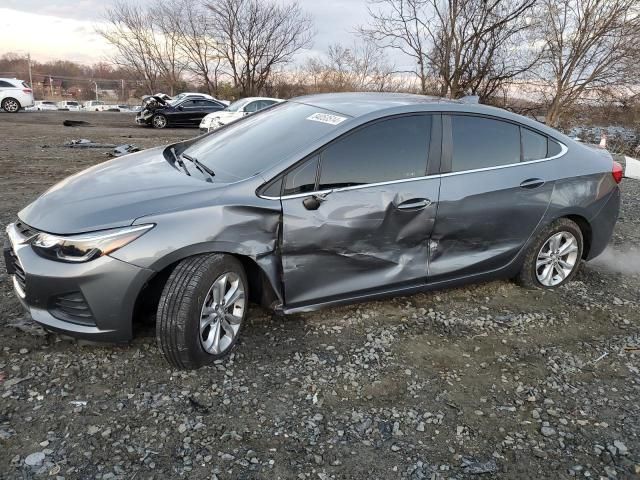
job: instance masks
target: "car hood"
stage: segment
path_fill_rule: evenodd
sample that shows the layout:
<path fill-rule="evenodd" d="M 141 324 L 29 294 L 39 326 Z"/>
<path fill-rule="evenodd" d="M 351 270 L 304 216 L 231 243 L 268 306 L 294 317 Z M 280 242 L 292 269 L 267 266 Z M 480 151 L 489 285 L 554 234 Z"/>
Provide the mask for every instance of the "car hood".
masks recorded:
<path fill-rule="evenodd" d="M 58 234 L 71 234 L 130 225 L 135 219 L 143 216 L 205 205 L 220 194 L 227 184 L 221 183 L 208 183 L 196 176 L 187 176 L 167 162 L 160 147 L 128 155 L 102 163 L 65 179 L 51 188 L 20 212 L 18 216 L 25 223 L 38 230 Z"/>
<path fill-rule="evenodd" d="M 207 119 L 211 119 L 216 118 L 223 122 L 228 122 L 242 117 L 243 116 L 241 112 L 232 112 L 220 111 L 216 112 L 206 115 Z"/>

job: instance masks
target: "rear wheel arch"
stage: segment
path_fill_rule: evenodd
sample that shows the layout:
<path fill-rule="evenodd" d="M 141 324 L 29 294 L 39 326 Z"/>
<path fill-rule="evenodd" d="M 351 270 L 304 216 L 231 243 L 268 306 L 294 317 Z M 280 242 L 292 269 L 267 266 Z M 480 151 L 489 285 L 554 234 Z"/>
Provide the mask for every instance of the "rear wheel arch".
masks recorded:
<path fill-rule="evenodd" d="M 591 225 L 588 220 L 584 217 L 580 215 L 576 214 L 565 215 L 563 218 L 567 218 L 577 224 L 580 229 L 582 233 L 583 239 L 583 247 L 582 258 L 584 259 L 588 258 L 589 253 L 591 245 L 592 235 L 592 230 Z"/>

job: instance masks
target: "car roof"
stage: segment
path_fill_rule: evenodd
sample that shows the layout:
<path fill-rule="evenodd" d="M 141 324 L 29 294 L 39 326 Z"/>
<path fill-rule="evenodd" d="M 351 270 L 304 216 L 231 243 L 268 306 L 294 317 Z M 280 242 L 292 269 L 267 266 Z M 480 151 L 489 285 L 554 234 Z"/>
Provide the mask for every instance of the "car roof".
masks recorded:
<path fill-rule="evenodd" d="M 284 100 L 276 98 L 268 97 L 247 97 L 237 100 L 240 101 L 248 101 L 246 102 L 253 101 L 268 100 L 278 102 L 283 102 Z"/>
<path fill-rule="evenodd" d="M 570 140 L 565 135 L 537 121 L 500 108 L 465 101 L 422 95 L 402 93 L 353 92 L 351 93 L 333 93 L 302 96 L 294 98 L 288 101 L 304 104 L 323 109 L 351 117 L 355 119 L 366 116 L 368 118 L 413 112 L 444 112 L 476 114 L 493 116 L 519 123 L 541 131 L 565 142 Z"/>
<path fill-rule="evenodd" d="M 404 93 L 353 92 L 347 93 L 336 93 L 309 95 L 298 97 L 291 99 L 293 102 L 306 104 L 348 115 L 352 117 L 358 117 L 370 113 L 397 107 L 404 107 L 414 105 L 418 107 L 431 104 L 463 104 L 459 101 L 430 96 Z"/>

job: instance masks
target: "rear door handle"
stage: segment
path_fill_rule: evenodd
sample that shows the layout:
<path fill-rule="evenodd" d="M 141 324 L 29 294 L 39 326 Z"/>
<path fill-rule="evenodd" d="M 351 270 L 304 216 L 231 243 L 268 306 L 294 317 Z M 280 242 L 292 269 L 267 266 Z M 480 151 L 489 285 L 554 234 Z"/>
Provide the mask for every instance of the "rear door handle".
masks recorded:
<path fill-rule="evenodd" d="M 545 181 L 539 178 L 531 178 L 525 180 L 520 183 L 520 187 L 523 188 L 530 189 L 534 189 L 544 185 Z"/>
<path fill-rule="evenodd" d="M 420 210 L 425 208 L 431 204 L 431 201 L 427 199 L 412 199 L 401 203 L 396 206 L 397 209 L 402 210 Z"/>

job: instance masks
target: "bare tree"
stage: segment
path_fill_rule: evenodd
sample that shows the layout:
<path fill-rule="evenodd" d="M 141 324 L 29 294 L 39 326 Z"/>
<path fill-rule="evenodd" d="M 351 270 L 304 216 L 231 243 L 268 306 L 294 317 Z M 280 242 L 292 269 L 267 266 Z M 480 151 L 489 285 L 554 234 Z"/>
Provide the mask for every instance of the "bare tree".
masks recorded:
<path fill-rule="evenodd" d="M 180 3 L 173 0 L 157 0 L 148 7 L 148 16 L 151 21 L 150 28 L 153 41 L 148 47 L 148 54 L 155 63 L 162 78 L 169 89 L 169 94 L 173 96 L 182 82 L 182 74 L 186 70 L 188 60 L 184 54 L 184 39 L 178 26 L 182 24 L 183 18 L 186 12 L 182 11 Z"/>
<path fill-rule="evenodd" d="M 571 107 L 580 99 L 596 94 L 613 85 L 620 85 L 628 82 L 626 76 L 630 68 L 639 61 L 638 48 L 640 41 L 640 7 L 637 0 L 542 0 L 539 15 L 541 19 L 538 29 L 538 37 L 544 41 L 542 60 L 538 73 L 549 105 L 546 120 L 549 125 L 557 126 L 561 120 L 563 110 Z"/>
<path fill-rule="evenodd" d="M 207 15 L 208 11 L 199 0 L 174 0 L 168 10 L 175 12 L 169 17 L 178 36 L 177 47 L 184 56 L 186 70 L 199 78 L 209 94 L 218 95 L 218 87 L 221 74 L 222 57 L 210 19 Z"/>
<path fill-rule="evenodd" d="M 97 29 L 97 32 L 115 48 L 116 54 L 110 59 L 114 64 L 132 70 L 144 79 L 145 85 L 149 93 L 156 91 L 159 71 L 156 63 L 148 54 L 150 46 L 154 41 L 152 32 L 150 28 L 151 19 L 146 11 L 140 7 L 122 2 L 116 2 L 113 7 L 106 10 L 105 18 L 107 26 Z"/>
<path fill-rule="evenodd" d="M 96 31 L 115 47 L 117 54 L 111 59 L 115 64 L 132 69 L 144 78 L 149 93 L 156 91 L 161 80 L 173 95 L 181 82 L 181 76 L 186 66 L 185 58 L 179 44 L 181 38 L 176 28 L 176 14 L 181 13 L 175 9 L 175 4 L 159 0 L 153 5 L 146 7 L 118 0 L 106 12 L 107 25 Z"/>
<path fill-rule="evenodd" d="M 457 98 L 468 93 L 478 95 L 485 98 L 493 94 L 506 83 L 530 68 L 534 62 L 529 56 L 516 53 L 516 43 L 519 36 L 530 27 L 527 16 L 537 0 L 369 0 L 370 24 L 359 29 L 360 34 L 374 42 L 380 47 L 396 49 L 414 60 L 416 67 L 414 73 L 419 78 L 422 93 L 427 93 L 430 79 L 435 77 L 439 85 L 439 95 Z"/>
<path fill-rule="evenodd" d="M 307 61 L 306 68 L 312 83 L 316 91 L 387 91 L 397 89 L 398 83 L 394 77 L 394 68 L 387 60 L 383 52 L 370 42 L 355 42 L 350 48 L 339 44 L 330 45 L 326 55 L 314 57 Z"/>
<path fill-rule="evenodd" d="M 297 2 L 282 5 L 272 0 L 211 0 L 207 3 L 212 29 L 215 33 L 218 47 L 227 64 L 235 86 L 244 95 L 253 95 L 263 90 L 271 74 L 278 68 L 291 62 L 294 55 L 311 44 L 313 33 L 312 20 L 302 10 Z"/>

